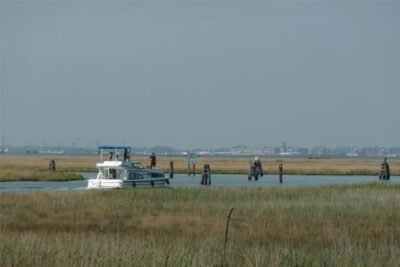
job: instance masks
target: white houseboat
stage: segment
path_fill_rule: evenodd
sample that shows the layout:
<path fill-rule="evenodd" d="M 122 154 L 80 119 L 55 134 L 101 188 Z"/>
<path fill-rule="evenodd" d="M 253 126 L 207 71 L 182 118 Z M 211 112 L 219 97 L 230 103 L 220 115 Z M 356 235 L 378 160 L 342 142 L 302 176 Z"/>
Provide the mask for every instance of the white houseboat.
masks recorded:
<path fill-rule="evenodd" d="M 165 176 L 163 172 L 159 170 L 146 168 L 141 164 L 139 162 L 131 161 L 129 154 L 131 147 L 119 146 L 100 146 L 100 162 L 96 164 L 98 171 L 96 179 L 89 179 L 88 184 L 88 189 L 111 188 L 118 188 L 144 186 L 161 187 L 169 184 L 169 178 Z M 103 161 L 103 153 L 108 150 L 108 160 Z M 124 151 L 122 159 L 120 161 L 117 151 Z"/>

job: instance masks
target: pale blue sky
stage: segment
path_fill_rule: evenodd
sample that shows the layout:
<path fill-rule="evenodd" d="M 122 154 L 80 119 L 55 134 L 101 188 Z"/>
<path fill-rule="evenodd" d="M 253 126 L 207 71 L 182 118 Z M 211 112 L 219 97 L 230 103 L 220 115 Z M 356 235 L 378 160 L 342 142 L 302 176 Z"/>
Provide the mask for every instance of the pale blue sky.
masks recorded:
<path fill-rule="evenodd" d="M 73 142 L 88 146 L 97 142 L 104 144 L 142 146 L 165 145 L 180 148 L 211 148 L 238 145 L 279 145 L 284 139 L 291 145 L 302 146 L 371 145 L 400 146 L 400 1 L 363 2 L 359 1 L 236 2 L 114 2 L 80 1 L 68 2 L 28 1 L 1 1 L 1 133 L 9 144 L 69 145 Z"/>

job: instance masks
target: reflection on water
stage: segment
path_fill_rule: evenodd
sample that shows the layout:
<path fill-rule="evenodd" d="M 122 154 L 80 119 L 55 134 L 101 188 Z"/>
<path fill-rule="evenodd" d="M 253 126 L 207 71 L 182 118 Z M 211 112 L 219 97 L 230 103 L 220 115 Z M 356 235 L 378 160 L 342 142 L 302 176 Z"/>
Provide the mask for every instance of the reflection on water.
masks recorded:
<path fill-rule="evenodd" d="M 268 175 L 260 177 L 258 181 L 248 181 L 247 175 L 212 175 L 212 182 L 211 187 L 235 188 L 268 187 L 298 187 L 321 186 L 335 184 L 351 184 L 373 182 L 379 181 L 378 177 L 372 176 L 321 176 L 315 175 L 311 176 L 299 175 L 290 175 L 284 176 L 282 185 L 280 184 L 278 176 L 274 175 Z M 87 190 L 87 179 L 91 179 L 96 177 L 97 173 L 81 173 L 86 179 L 79 181 L 57 182 L 4 182 L 0 183 L 0 193 L 5 192 L 26 193 L 38 191 L 53 192 L 73 192 Z M 200 181 L 202 176 L 188 176 L 185 174 L 177 174 L 170 181 L 170 188 L 201 188 Z M 395 176 L 385 183 L 400 183 L 400 176 Z"/>

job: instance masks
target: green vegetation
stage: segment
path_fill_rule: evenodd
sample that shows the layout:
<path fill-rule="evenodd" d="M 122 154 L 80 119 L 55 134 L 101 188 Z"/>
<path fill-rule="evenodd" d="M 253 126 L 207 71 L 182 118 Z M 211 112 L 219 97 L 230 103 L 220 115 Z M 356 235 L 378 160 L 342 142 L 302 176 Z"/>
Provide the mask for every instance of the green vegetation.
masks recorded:
<path fill-rule="evenodd" d="M 215 189 L 211 188 L 197 189 L 130 189 L 73 193 L 35 193 L 23 195 L 0 194 L 0 266 L 221 266 L 226 220 L 230 208 L 234 208 L 230 223 L 226 260 L 227 266 L 397 266 L 400 261 L 400 185 L 371 183 L 360 185 L 291 189 Z"/>

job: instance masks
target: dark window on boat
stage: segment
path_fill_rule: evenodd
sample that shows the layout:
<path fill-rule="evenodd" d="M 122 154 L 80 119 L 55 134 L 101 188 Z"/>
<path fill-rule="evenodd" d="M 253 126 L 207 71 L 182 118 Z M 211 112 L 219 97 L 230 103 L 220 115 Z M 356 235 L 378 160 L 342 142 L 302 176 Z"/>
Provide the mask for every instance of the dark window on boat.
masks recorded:
<path fill-rule="evenodd" d="M 130 173 L 129 176 L 129 180 L 143 179 L 143 175 L 142 175 L 138 173 Z"/>
<path fill-rule="evenodd" d="M 117 177 L 117 170 L 115 169 L 109 169 L 109 179 L 116 179 Z"/>
<path fill-rule="evenodd" d="M 164 175 L 160 173 L 151 173 L 151 177 L 154 178 L 159 178 L 164 177 Z"/>

